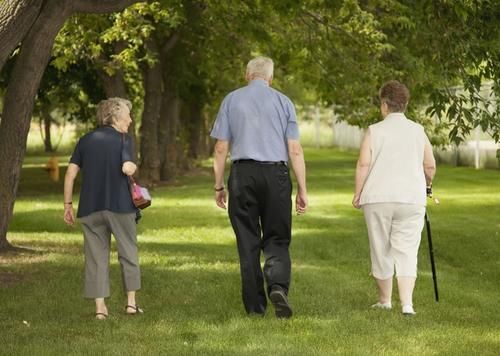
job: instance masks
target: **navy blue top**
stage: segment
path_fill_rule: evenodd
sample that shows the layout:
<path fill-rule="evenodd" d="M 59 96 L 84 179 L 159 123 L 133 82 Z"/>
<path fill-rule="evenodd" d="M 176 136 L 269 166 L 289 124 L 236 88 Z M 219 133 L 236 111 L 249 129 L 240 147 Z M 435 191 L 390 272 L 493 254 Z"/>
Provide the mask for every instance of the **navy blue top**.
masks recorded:
<path fill-rule="evenodd" d="M 247 86 L 238 89 L 228 94 L 222 103 L 211 133 L 212 137 L 230 142 L 230 150 L 231 160 L 246 159 L 252 159 L 260 161 L 288 161 L 288 150 L 287 139 L 299 140 L 299 132 L 294 105 L 289 98 L 280 92 L 272 88 L 263 80 L 256 79 L 249 82 Z"/>
<path fill-rule="evenodd" d="M 128 178 L 122 171 L 122 164 L 127 161 L 133 161 L 133 143 L 130 137 L 119 132 L 110 126 L 103 126 L 83 136 L 78 142 L 69 162 L 79 166 L 82 173 L 82 182 L 77 217 L 83 217 L 98 211 L 106 210 L 118 213 L 132 213 L 136 212 L 129 189 Z"/>

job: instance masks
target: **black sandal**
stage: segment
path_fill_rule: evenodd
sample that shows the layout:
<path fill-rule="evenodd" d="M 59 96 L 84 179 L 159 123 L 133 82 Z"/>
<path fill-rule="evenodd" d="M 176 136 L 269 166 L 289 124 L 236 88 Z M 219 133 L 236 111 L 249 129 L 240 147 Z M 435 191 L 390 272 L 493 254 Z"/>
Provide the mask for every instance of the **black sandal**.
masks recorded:
<path fill-rule="evenodd" d="M 108 314 L 99 312 L 95 313 L 95 318 L 98 320 L 106 320 L 108 318 Z M 102 317 L 102 318 L 100 317 L 101 315 Z"/>
<path fill-rule="evenodd" d="M 127 305 L 125 306 L 126 314 L 131 315 L 141 314 L 145 312 L 137 305 Z M 136 311 L 132 313 L 128 312 L 128 308 L 135 310 Z"/>

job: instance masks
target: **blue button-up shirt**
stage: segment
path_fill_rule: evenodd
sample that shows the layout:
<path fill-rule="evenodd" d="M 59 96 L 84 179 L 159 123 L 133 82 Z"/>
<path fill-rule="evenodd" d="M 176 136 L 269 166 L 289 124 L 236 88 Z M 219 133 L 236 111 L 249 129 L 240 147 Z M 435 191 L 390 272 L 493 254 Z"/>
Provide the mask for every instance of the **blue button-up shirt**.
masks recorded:
<path fill-rule="evenodd" d="M 276 90 L 268 86 L 266 81 L 259 79 L 254 79 L 246 86 L 229 93 L 223 101 L 210 135 L 216 139 L 230 141 L 230 152 L 232 161 L 240 159 L 251 159 L 259 161 L 288 161 L 288 152 L 287 139 L 299 140 L 299 133 L 294 105 L 288 97 Z"/>

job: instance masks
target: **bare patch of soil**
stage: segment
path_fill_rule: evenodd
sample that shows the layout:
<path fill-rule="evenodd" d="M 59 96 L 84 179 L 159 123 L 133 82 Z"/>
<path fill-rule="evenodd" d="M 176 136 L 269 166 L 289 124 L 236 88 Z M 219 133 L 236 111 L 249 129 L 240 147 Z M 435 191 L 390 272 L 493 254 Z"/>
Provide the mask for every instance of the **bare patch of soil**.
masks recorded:
<path fill-rule="evenodd" d="M 21 274 L 22 273 L 0 271 L 0 288 L 3 288 L 10 287 L 19 283 L 25 280 L 25 275 Z"/>

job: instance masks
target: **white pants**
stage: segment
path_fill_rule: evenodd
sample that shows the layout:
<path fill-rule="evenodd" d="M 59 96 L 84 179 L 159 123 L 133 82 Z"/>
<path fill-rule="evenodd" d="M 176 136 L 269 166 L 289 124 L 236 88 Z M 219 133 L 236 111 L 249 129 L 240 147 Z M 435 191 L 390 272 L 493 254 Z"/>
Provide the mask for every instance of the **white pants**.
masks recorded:
<path fill-rule="evenodd" d="M 368 230 L 372 268 L 372 273 L 375 278 L 383 280 L 388 279 L 393 277 L 395 268 L 397 277 L 417 277 L 417 258 L 421 235 L 424 224 L 425 207 L 420 205 L 396 203 L 373 203 L 362 206 Z"/>

